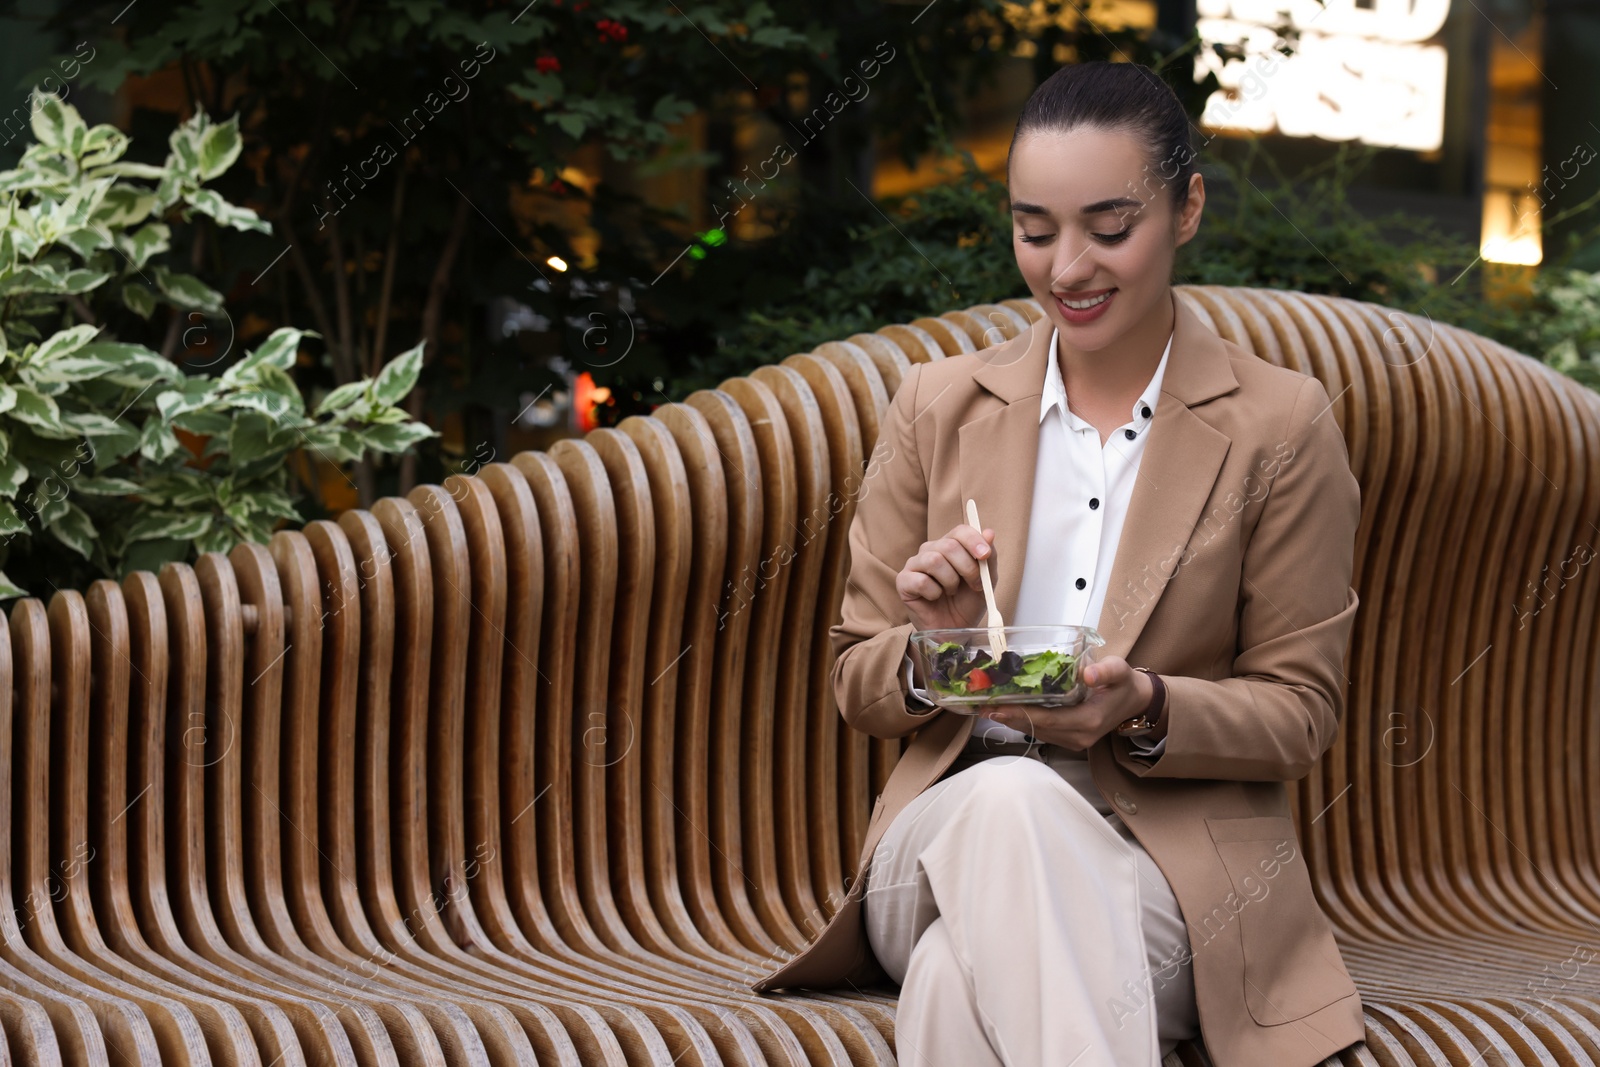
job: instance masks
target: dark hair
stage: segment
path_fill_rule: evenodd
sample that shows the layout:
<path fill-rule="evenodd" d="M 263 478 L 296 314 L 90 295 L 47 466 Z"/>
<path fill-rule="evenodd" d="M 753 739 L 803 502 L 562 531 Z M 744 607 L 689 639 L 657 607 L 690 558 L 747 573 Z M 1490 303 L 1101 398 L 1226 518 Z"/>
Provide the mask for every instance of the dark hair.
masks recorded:
<path fill-rule="evenodd" d="M 1038 86 L 1026 101 L 1016 125 L 1007 158 L 1007 177 L 1009 182 L 1011 156 L 1023 135 L 1034 132 L 1065 132 L 1083 125 L 1131 133 L 1145 142 L 1152 182 L 1170 183 L 1173 205 L 1180 205 L 1187 199 L 1190 176 L 1196 172 L 1196 154 L 1192 146 L 1188 115 L 1173 89 L 1147 65 L 1131 62 L 1094 61 L 1063 66 Z"/>

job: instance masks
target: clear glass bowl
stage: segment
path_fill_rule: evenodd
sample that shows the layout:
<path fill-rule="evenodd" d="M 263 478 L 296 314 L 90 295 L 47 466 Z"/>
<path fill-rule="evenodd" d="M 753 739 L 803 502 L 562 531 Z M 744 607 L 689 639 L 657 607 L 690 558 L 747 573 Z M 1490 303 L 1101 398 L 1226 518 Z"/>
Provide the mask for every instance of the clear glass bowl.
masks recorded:
<path fill-rule="evenodd" d="M 912 654 L 919 660 L 926 694 L 942 707 L 964 714 L 974 714 L 989 706 L 1018 704 L 1054 707 L 1075 705 L 1088 697 L 1090 688 L 1081 681 L 1081 670 L 1094 661 L 1105 640 L 1093 627 L 1066 624 L 1009 626 L 1002 628 L 1008 651 L 995 658 L 988 627 L 938 629 L 913 631 L 910 638 Z"/>

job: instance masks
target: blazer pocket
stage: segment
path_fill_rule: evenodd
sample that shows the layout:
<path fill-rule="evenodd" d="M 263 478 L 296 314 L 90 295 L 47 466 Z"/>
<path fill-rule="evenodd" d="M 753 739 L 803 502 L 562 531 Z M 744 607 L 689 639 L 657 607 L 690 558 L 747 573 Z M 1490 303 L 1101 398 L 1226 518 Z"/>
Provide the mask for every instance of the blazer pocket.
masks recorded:
<path fill-rule="evenodd" d="M 1279 1025 L 1297 1020 L 1357 992 L 1337 948 L 1328 919 L 1316 901 L 1305 860 L 1292 820 L 1284 816 L 1206 819 L 1211 837 L 1232 884 L 1235 897 L 1224 908 L 1239 925 L 1243 956 L 1244 995 L 1248 1011 L 1259 1025 Z"/>

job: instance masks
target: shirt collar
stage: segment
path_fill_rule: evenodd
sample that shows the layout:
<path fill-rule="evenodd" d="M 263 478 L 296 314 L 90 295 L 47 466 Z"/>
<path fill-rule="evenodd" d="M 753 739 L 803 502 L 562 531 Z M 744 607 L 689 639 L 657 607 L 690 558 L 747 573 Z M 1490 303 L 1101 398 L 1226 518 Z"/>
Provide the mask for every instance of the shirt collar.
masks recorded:
<path fill-rule="evenodd" d="M 1057 347 L 1060 327 L 1055 327 L 1051 336 L 1045 383 L 1041 401 L 1040 420 L 1041 424 L 1053 407 L 1059 406 L 1062 414 L 1069 425 L 1082 421 L 1068 409 L 1064 383 L 1060 371 Z M 1163 354 L 1148 384 L 1132 405 L 1130 419 L 1134 426 L 1141 429 L 1153 418 L 1171 348 L 1173 335 L 1169 335 Z"/>

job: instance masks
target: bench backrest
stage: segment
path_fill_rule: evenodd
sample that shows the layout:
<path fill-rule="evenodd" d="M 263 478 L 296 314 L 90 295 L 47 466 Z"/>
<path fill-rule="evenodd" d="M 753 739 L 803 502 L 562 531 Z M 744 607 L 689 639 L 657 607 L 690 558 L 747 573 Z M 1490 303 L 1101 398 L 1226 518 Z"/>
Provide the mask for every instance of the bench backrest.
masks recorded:
<path fill-rule="evenodd" d="M 573 942 L 666 938 L 738 956 L 800 946 L 839 894 L 900 745 L 844 730 L 828 686 L 828 639 L 847 576 L 846 533 L 880 416 L 910 363 L 968 352 L 1021 330 L 1039 308 L 1016 300 L 854 336 L 576 439 L 228 553 L 14 605 L 0 645 L 0 767 L 6 768 L 12 906 L 41 922 L 74 923 L 72 906 L 156 923 L 170 906 L 184 924 L 253 923 L 272 941 L 317 932 L 365 944 L 378 923 L 454 937 L 461 922 L 539 929 Z M 1326 909 L 1343 930 L 1390 930 L 1431 920 L 1394 901 L 1409 885 L 1469 922 L 1484 909 L 1570 912 L 1596 878 L 1600 603 L 1591 546 L 1600 529 L 1600 398 L 1530 359 L 1446 325 L 1351 301 L 1264 290 L 1179 286 L 1178 292 L 1225 338 L 1326 384 L 1364 494 L 1355 579 L 1362 603 L 1349 659 L 1350 710 L 1334 749 L 1296 791 L 1300 828 Z"/>

